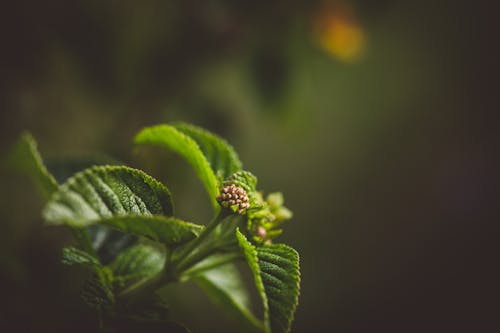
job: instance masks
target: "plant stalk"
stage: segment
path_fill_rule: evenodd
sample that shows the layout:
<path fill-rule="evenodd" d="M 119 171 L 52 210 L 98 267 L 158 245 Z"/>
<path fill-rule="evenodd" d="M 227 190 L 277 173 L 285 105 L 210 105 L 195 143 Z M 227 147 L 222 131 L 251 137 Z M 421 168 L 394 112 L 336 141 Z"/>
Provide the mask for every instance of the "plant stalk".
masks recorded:
<path fill-rule="evenodd" d="M 181 281 L 186 280 L 205 271 L 207 271 L 231 262 L 235 260 L 243 258 L 242 254 L 238 253 L 231 253 L 224 257 L 219 260 L 213 262 L 213 263 L 199 267 L 194 267 L 193 269 L 189 270 L 185 270 L 180 279 Z"/>
<path fill-rule="evenodd" d="M 230 215 L 229 211 L 222 209 L 217 215 L 207 226 L 200 235 L 200 236 L 196 238 L 189 243 L 184 247 L 176 258 L 176 259 L 172 260 L 172 263 L 175 268 L 175 271 L 179 272 L 179 268 L 185 265 L 185 261 L 189 258 L 192 252 L 199 247 L 202 243 L 211 233 L 220 222 Z"/>
<path fill-rule="evenodd" d="M 141 280 L 124 290 L 119 294 L 119 298 L 124 299 L 130 299 L 139 298 L 153 292 L 162 286 L 170 282 L 178 280 L 183 271 L 191 267 L 215 252 L 217 248 L 213 246 L 205 247 L 204 249 L 200 246 L 214 230 L 220 222 L 230 215 L 228 211 L 223 209 L 217 215 L 207 226 L 200 235 L 185 246 L 174 259 L 172 253 L 167 254 L 165 268 L 153 278 Z M 233 261 L 235 258 L 231 258 Z"/>

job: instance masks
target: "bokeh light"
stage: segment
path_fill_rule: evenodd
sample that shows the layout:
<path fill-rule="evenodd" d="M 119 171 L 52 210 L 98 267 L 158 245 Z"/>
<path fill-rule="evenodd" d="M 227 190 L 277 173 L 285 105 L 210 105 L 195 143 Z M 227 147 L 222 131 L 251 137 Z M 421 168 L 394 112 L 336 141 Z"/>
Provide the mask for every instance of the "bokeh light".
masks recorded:
<path fill-rule="evenodd" d="M 317 13 L 314 15 L 313 24 L 314 37 L 322 48 L 333 56 L 342 61 L 349 62 L 353 62 L 357 61 L 362 57 L 366 47 L 366 34 L 361 25 L 353 7 L 343 1 L 338 1 L 321 6 Z"/>

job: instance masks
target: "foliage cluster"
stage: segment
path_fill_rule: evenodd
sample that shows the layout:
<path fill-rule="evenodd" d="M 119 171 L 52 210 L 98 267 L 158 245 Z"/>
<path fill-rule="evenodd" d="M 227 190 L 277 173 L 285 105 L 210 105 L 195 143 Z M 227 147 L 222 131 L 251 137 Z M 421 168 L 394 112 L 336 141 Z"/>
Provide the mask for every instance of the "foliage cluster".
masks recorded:
<path fill-rule="evenodd" d="M 169 317 L 168 299 L 164 299 L 158 291 L 167 284 L 193 281 L 201 287 L 211 299 L 241 321 L 243 330 L 262 332 L 289 332 L 298 301 L 300 276 L 298 254 L 292 247 L 272 241 L 282 232 L 282 223 L 291 217 L 291 212 L 285 207 L 281 193 L 272 193 L 265 197 L 257 189 L 257 177 L 244 169 L 234 149 L 223 139 L 201 128 L 186 123 L 176 123 L 145 128 L 136 135 L 133 143 L 138 146 L 153 145 L 168 149 L 182 156 L 193 168 L 203 184 L 212 204 L 214 215 L 207 224 L 192 223 L 176 217 L 171 193 L 165 185 L 140 170 L 121 165 L 99 165 L 94 160 L 60 184 L 45 166 L 33 138 L 28 134 L 24 134 L 12 154 L 16 166 L 32 177 L 48 200 L 42 212 L 47 225 L 63 225 L 70 228 L 75 237 L 75 246 L 63 248 L 62 263 L 82 266 L 89 272 L 81 294 L 83 300 L 97 312 L 100 326 L 103 330 L 118 331 L 122 327 L 139 327 L 143 331 L 169 328 L 177 333 L 190 331 Z M 258 307 L 252 305 L 248 290 L 236 265 L 237 260 L 246 262 L 253 276 L 254 284 L 261 303 Z M 231 200 L 221 203 L 222 198 L 232 197 L 227 192 L 228 187 L 237 190 Z M 245 204 L 241 204 L 242 192 L 245 196 Z"/>

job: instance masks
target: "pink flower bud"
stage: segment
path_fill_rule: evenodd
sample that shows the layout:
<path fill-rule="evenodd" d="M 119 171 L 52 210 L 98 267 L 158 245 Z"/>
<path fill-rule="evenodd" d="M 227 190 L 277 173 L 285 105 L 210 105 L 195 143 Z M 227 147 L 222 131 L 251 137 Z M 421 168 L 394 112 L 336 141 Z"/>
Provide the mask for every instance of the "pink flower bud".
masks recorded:
<path fill-rule="evenodd" d="M 234 205 L 237 205 L 237 213 L 242 214 L 250 207 L 248 195 L 244 189 L 237 186 L 233 184 L 226 186 L 221 189 L 221 194 L 217 196 L 217 200 L 221 206 L 227 208 Z"/>

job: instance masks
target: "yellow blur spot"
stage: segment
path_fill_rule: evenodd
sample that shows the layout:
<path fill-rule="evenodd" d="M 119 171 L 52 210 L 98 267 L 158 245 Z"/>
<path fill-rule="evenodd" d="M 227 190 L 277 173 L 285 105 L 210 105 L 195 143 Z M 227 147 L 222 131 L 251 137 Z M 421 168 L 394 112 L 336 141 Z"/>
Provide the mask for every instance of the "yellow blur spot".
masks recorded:
<path fill-rule="evenodd" d="M 355 18 L 352 9 L 344 6 L 337 6 L 329 8 L 323 8 L 320 14 L 315 17 L 313 25 L 315 38 L 320 46 L 330 54 L 345 62 L 353 62 L 359 59 L 363 54 L 365 49 L 366 41 L 365 33 Z"/>

